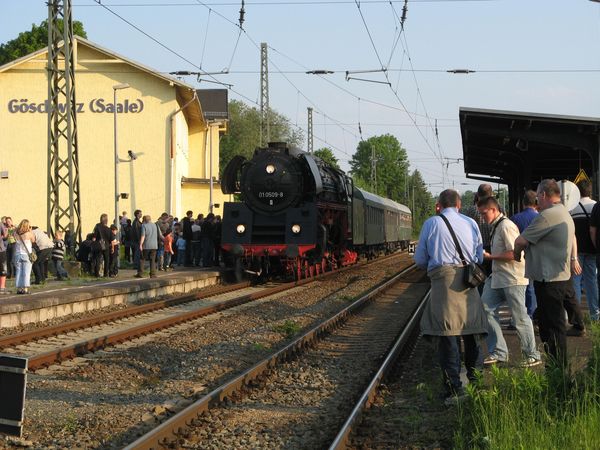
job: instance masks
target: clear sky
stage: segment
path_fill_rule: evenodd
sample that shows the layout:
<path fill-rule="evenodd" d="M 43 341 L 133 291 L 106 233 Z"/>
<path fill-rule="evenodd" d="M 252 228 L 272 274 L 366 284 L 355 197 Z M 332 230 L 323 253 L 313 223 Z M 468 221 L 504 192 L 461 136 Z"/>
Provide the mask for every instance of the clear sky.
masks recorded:
<path fill-rule="evenodd" d="M 419 168 L 434 194 L 453 185 L 460 190 L 472 189 L 477 183 L 464 177 L 458 114 L 459 106 L 600 117 L 600 4 L 584 0 L 410 0 L 402 37 L 397 41 L 403 2 L 367 0 L 356 2 L 349 0 L 246 0 L 244 29 L 236 49 L 240 0 L 101 0 L 104 5 L 204 71 L 219 72 L 228 69 L 229 74 L 215 74 L 214 79 L 234 85 L 229 97 L 251 102 L 259 101 L 260 42 L 269 43 L 270 106 L 289 117 L 292 123 L 306 130 L 306 107 L 314 107 L 314 148 L 329 145 L 346 169 L 360 139 L 359 122 L 363 138 L 384 133 L 394 134 L 407 150 L 412 169 Z M 150 39 L 93 0 L 73 0 L 75 20 L 82 21 L 91 41 L 162 72 L 199 69 Z M 0 0 L 0 42 L 6 42 L 48 17 L 45 2 L 38 0 Z M 345 71 L 381 69 L 386 66 L 391 85 L 346 79 Z M 387 81 L 383 73 L 363 73 L 350 76 L 379 81 Z M 470 75 L 445 73 L 449 68 L 478 70 Z M 303 73 L 315 69 L 335 70 L 334 74 L 320 76 Z M 194 76 L 184 80 L 200 87 L 213 88 L 219 85 L 197 82 Z M 441 157 L 447 166 L 447 177 L 443 175 Z M 439 145 L 433 128 L 437 118 Z"/>

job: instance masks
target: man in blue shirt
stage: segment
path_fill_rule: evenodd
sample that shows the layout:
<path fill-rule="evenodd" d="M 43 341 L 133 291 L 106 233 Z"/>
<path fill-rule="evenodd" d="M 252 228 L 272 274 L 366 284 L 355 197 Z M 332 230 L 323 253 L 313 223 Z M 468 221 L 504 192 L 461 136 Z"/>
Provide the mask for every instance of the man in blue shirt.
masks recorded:
<path fill-rule="evenodd" d="M 464 282 L 463 274 L 466 269 L 462 262 L 450 231 L 444 220 L 439 215 L 430 218 L 424 223 L 414 257 L 416 265 L 426 269 L 431 282 L 431 294 L 421 320 L 422 335 L 435 337 L 438 343 L 439 361 L 443 373 L 447 402 L 452 402 L 464 393 L 460 376 L 460 338 L 462 335 L 465 350 L 464 355 L 468 379 L 472 381 L 477 377 L 477 369 L 481 362 L 479 337 L 487 333 L 488 323 L 477 288 L 469 288 Z M 467 263 L 483 261 L 483 248 L 481 234 L 477 223 L 472 219 L 458 212 L 461 205 L 460 196 L 455 190 L 449 189 L 441 193 L 438 201 L 441 208 L 440 214 L 447 219 L 455 234 Z"/>
<path fill-rule="evenodd" d="M 517 226 L 521 234 L 539 214 L 535 208 L 537 200 L 535 191 L 531 190 L 527 190 L 524 195 L 522 202 L 523 210 L 520 212 L 512 216 L 511 219 Z M 533 319 L 534 313 L 537 307 L 537 303 L 533 283 L 531 279 L 525 293 L 525 303 L 529 317 Z"/>

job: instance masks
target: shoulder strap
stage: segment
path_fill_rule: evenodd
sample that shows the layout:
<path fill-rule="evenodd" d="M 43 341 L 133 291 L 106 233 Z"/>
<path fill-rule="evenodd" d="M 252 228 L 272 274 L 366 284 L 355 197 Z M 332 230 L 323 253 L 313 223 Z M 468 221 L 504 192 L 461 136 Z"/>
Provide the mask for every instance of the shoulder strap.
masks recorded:
<path fill-rule="evenodd" d="M 579 204 L 579 205 L 584 213 L 588 221 L 590 220 L 590 217 L 587 211 L 584 206 L 580 201 Z"/>
<path fill-rule="evenodd" d="M 443 220 L 447 226 L 453 239 L 455 245 L 460 257 L 462 263 L 466 265 L 467 263 L 465 259 L 461 248 L 455 233 L 448 220 L 443 214 L 439 214 L 439 215 Z"/>
<path fill-rule="evenodd" d="M 490 246 L 491 244 L 497 228 L 502 221 L 506 219 L 506 216 L 503 216 L 494 226 L 491 233 L 490 238 Z"/>
<path fill-rule="evenodd" d="M 17 235 L 21 241 L 29 257 L 31 254 L 31 253 L 28 249 L 26 244 L 24 242 L 21 235 L 17 232 Z"/>

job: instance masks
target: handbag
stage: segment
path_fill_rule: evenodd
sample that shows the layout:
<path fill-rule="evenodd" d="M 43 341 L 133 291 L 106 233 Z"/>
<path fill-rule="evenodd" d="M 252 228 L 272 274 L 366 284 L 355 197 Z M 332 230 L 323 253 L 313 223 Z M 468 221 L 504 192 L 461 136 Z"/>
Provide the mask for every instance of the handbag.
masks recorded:
<path fill-rule="evenodd" d="M 447 218 L 443 215 L 439 214 L 446 224 L 452 237 L 461 261 L 465 267 L 463 274 L 463 282 L 470 288 L 474 288 L 484 283 L 487 277 L 485 272 L 479 264 L 475 262 L 467 262 L 464 256 L 456 235 Z"/>
<path fill-rule="evenodd" d="M 32 264 L 36 262 L 37 260 L 37 253 L 35 252 L 30 252 L 24 242 L 20 234 L 18 233 L 16 233 L 19 238 L 21 241 L 28 255 L 29 259 L 29 260 Z"/>

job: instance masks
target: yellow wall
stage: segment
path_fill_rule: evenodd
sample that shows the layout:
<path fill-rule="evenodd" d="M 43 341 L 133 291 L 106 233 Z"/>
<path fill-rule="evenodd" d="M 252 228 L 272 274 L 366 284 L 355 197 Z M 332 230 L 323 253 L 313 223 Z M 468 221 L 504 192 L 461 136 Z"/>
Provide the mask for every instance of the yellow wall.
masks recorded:
<path fill-rule="evenodd" d="M 186 184 L 183 190 L 183 194 L 182 199 L 185 206 L 179 216 L 181 219 L 187 210 L 192 210 L 195 218 L 200 213 L 206 215 L 209 211 L 209 184 Z M 215 182 L 213 185 L 213 204 L 219 204 L 219 207 L 212 208 L 215 215 L 223 215 L 224 202 L 233 201 L 233 196 L 223 194 L 219 183 Z"/>
<path fill-rule="evenodd" d="M 176 115 L 176 154 L 172 189 L 170 185 L 170 115 L 181 106 L 176 99 L 176 85 L 80 43 L 77 47 L 78 65 L 76 69 L 76 98 L 82 109 L 78 114 L 79 162 L 82 226 L 82 234 L 90 232 L 102 213 L 107 213 L 112 220 L 114 213 L 114 167 L 113 112 L 92 112 L 90 103 L 97 99 L 104 99 L 104 104 L 113 102 L 113 85 L 127 82 L 131 88 L 117 91 L 118 104 L 128 99 L 130 105 L 144 103 L 142 112 L 117 113 L 119 156 L 127 160 L 127 149 L 142 154 L 135 162 L 119 164 L 119 191 L 129 193 L 129 199 L 119 201 L 119 212 L 126 210 L 131 217 L 134 209 L 139 208 L 155 217 L 168 209 L 172 190 L 172 212 L 179 215 L 187 209 L 199 208 L 208 202 L 197 196 L 196 189 L 181 188 L 181 177 L 199 177 L 204 168 L 204 154 L 206 134 L 198 120 L 189 128 L 183 112 Z M 47 222 L 47 116 L 44 112 L 9 113 L 9 101 L 13 108 L 22 104 L 21 98 L 37 105 L 47 100 L 46 53 L 42 53 L 37 59 L 17 65 L 0 74 L 0 171 L 9 171 L 9 179 L 0 179 L 0 215 L 10 215 L 17 221 L 25 217 L 44 228 Z M 218 178 L 218 135 L 213 147 L 216 163 L 214 175 Z M 218 184 L 214 190 L 222 196 Z"/>

